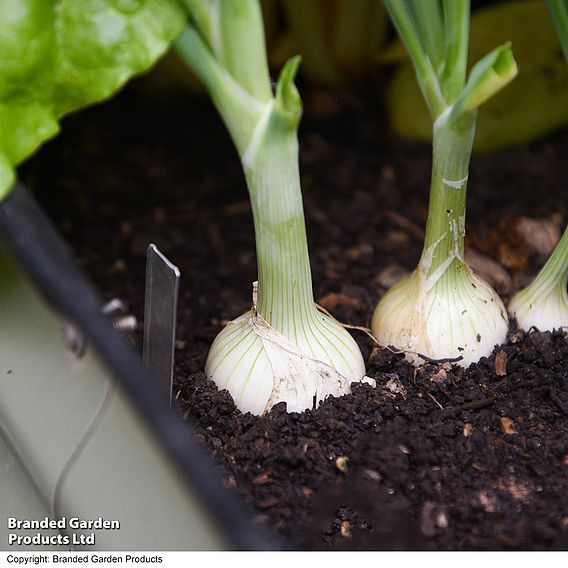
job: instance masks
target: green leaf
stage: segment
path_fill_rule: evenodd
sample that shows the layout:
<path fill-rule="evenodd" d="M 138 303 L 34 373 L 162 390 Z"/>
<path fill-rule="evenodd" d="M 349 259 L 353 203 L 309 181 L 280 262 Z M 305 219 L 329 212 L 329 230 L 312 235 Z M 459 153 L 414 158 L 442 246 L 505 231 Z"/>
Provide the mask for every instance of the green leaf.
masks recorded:
<path fill-rule="evenodd" d="M 58 120 L 66 114 L 110 97 L 134 75 L 147 70 L 166 50 L 171 42 L 181 31 L 186 19 L 185 12 L 175 0 L 0 0 L 0 126 L 0 199 L 8 192 L 15 179 L 14 167 L 34 152 L 41 144 L 59 132 Z"/>
<path fill-rule="evenodd" d="M 398 0 L 385 0 L 385 5 L 392 21 L 407 50 L 416 72 L 416 77 L 433 118 L 437 117 L 447 106 L 442 93 L 438 76 L 423 44 L 420 29 L 420 24 L 415 18 L 409 3 Z"/>
<path fill-rule="evenodd" d="M 466 85 L 457 98 L 451 115 L 456 117 L 461 113 L 475 110 L 510 83 L 517 76 L 518 68 L 511 50 L 511 42 L 507 43 L 495 49 L 478 62 L 473 68 Z"/>
<path fill-rule="evenodd" d="M 301 56 L 295 56 L 287 61 L 280 73 L 277 84 L 275 100 L 276 106 L 286 114 L 291 124 L 295 129 L 300 121 L 302 113 L 302 101 L 294 82 L 299 67 L 302 60 Z"/>
<path fill-rule="evenodd" d="M 264 105 L 245 90 L 229 72 L 216 58 L 210 47 L 193 25 L 187 25 L 174 44 L 174 48 L 181 59 L 207 88 L 214 103 L 226 124 L 240 156 L 245 153 L 256 126 L 263 112 Z"/>

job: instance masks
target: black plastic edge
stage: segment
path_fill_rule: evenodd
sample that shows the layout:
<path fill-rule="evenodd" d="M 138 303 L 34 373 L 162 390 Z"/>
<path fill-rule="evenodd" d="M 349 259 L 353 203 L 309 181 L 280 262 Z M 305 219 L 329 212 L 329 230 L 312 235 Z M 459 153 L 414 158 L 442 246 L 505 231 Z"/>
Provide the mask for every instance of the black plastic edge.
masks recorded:
<path fill-rule="evenodd" d="M 260 527 L 254 526 L 235 496 L 224 489 L 220 475 L 215 470 L 211 459 L 194 440 L 189 427 L 171 409 L 158 382 L 143 365 L 140 359 L 122 339 L 101 310 L 102 303 L 76 263 L 69 249 L 52 224 L 23 184 L 17 183 L 9 194 L 0 204 L 0 237 L 11 255 L 38 291 L 54 309 L 83 332 L 142 418 L 148 425 L 182 473 L 185 479 L 217 523 L 231 547 L 237 550 L 273 550 L 277 548 Z"/>

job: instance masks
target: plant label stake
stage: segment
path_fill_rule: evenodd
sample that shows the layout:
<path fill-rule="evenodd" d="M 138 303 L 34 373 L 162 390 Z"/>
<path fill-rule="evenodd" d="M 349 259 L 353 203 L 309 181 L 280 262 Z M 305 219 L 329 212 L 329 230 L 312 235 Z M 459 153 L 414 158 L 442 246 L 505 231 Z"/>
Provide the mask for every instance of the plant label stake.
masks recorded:
<path fill-rule="evenodd" d="M 154 244 L 150 244 L 147 250 L 146 265 L 143 352 L 143 362 L 158 378 L 167 389 L 171 406 L 173 387 L 173 374 L 175 339 L 177 303 L 180 273 L 179 269 L 168 260 L 158 249 Z"/>

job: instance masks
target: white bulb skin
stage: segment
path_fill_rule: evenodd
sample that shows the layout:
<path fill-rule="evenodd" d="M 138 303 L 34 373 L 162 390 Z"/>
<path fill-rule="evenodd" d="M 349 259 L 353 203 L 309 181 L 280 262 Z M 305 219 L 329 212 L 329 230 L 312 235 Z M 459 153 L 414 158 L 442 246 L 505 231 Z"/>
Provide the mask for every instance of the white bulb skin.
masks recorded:
<path fill-rule="evenodd" d="M 305 321 L 298 320 L 297 342 L 292 343 L 273 329 L 260 317 L 260 324 L 254 308 L 232 321 L 218 334 L 211 347 L 205 367 L 206 376 L 215 382 L 219 389 L 227 389 L 241 412 L 248 412 L 259 416 L 265 414 L 276 404 L 283 401 L 287 403 L 287 412 L 302 412 L 315 406 L 329 395 L 340 396 L 350 393 L 350 383 L 362 380 L 365 374 L 365 366 L 360 350 L 352 337 L 339 323 L 314 309 L 314 313 Z"/>
<path fill-rule="evenodd" d="M 491 354 L 495 346 L 505 342 L 508 329 L 508 320 L 505 307 L 500 298 L 487 283 L 473 273 L 467 265 L 461 263 L 458 267 L 448 271 L 430 287 L 422 269 L 418 268 L 390 289 L 381 300 L 375 310 L 372 321 L 372 332 L 382 346 L 392 346 L 405 353 L 407 359 L 416 366 L 428 362 L 420 354 L 432 360 L 452 359 L 462 357 L 456 364 L 466 367 Z"/>
<path fill-rule="evenodd" d="M 518 292 L 511 300 L 508 307 L 511 317 L 515 317 L 520 329 L 528 331 L 534 328 L 540 331 L 568 330 L 568 294 L 565 281 L 560 281 L 548 286 L 536 287 L 536 290 L 531 286 Z"/>

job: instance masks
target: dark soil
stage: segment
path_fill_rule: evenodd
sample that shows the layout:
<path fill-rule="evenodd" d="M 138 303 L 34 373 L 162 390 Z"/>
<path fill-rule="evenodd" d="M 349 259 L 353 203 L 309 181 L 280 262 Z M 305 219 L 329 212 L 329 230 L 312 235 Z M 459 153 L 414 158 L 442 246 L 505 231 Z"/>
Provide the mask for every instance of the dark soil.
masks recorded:
<path fill-rule="evenodd" d="M 65 120 L 62 135 L 32 159 L 20 173 L 73 246 L 78 260 L 106 297 L 121 297 L 141 322 L 145 249 L 153 241 L 182 269 L 182 283 L 177 350 L 177 398 L 181 415 L 195 424 L 199 441 L 209 449 L 223 475 L 225 484 L 251 506 L 256 520 L 287 547 L 314 549 L 531 549 L 568 548 L 568 334 L 511 332 L 508 342 L 491 357 L 465 370 L 444 365 L 414 368 L 389 351 L 376 349 L 364 334 L 356 335 L 367 361 L 367 374 L 376 379 L 377 387 L 355 385 L 351 395 L 328 400 L 315 411 L 289 415 L 282 404 L 262 419 L 237 412 L 227 392 L 219 392 L 201 373 L 209 345 L 226 321 L 248 309 L 256 271 L 252 222 L 242 172 L 228 135 L 207 101 L 194 100 L 186 94 L 168 90 L 159 94 L 145 82 L 137 82 L 112 102 Z M 430 157 L 429 146 L 389 138 L 380 110 L 378 84 L 370 84 L 359 93 L 313 91 L 306 95 L 306 116 L 301 134 L 303 184 L 316 298 L 343 322 L 368 326 L 372 309 L 396 275 L 413 268 L 419 257 L 426 212 Z M 568 131 L 528 147 L 474 158 L 471 169 L 468 215 L 469 244 L 477 250 L 505 300 L 532 277 L 546 255 L 547 236 L 568 218 L 565 182 L 568 177 Z M 540 239 L 523 240 L 519 215 L 539 220 Z"/>

